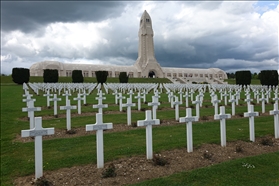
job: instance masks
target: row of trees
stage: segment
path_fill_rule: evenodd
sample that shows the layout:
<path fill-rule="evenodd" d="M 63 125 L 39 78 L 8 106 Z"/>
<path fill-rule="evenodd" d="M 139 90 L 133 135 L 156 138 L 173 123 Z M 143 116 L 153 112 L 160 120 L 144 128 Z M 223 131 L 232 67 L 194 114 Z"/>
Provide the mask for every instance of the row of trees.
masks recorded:
<path fill-rule="evenodd" d="M 13 82 L 17 83 L 18 84 L 29 83 L 30 73 L 29 69 L 23 68 L 13 68 L 12 73 Z M 46 83 L 54 83 L 58 82 L 59 76 L 58 70 L 54 69 L 45 69 L 43 75 L 43 81 Z M 84 82 L 84 78 L 81 70 L 73 70 L 72 73 L 72 82 L 75 83 L 82 83 Z M 96 71 L 95 73 L 97 81 L 97 82 L 102 84 L 106 82 L 107 81 L 108 71 Z M 126 72 L 120 72 L 119 78 L 119 82 L 122 83 L 128 83 L 129 75 L 128 77 Z"/>

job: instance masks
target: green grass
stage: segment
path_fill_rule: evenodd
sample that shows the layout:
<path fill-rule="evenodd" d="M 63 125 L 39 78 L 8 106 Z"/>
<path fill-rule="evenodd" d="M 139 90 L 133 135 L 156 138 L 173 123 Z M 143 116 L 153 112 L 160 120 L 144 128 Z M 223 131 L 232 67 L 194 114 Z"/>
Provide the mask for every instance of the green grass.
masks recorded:
<path fill-rule="evenodd" d="M 133 184 L 133 186 L 153 186 L 157 185 L 180 186 L 184 185 L 191 186 L 201 186 L 205 185 L 210 186 L 221 185 L 228 186 L 237 186 L 241 185 L 250 186 L 274 186 L 279 185 L 278 175 L 279 167 L 278 158 L 279 160 L 279 152 L 272 153 L 266 154 L 234 160 L 215 165 L 190 171 L 178 173 L 167 177 L 154 179 L 142 182 L 138 184 Z M 250 165 L 254 165 L 255 168 L 248 168 L 243 166 L 244 163 L 248 163 Z M 268 164 L 271 162 L 276 162 L 278 163 Z"/>
<path fill-rule="evenodd" d="M 16 177 L 34 174 L 34 142 L 24 143 L 14 141 L 16 135 L 20 135 L 21 130 L 29 128 L 29 121 L 23 121 L 22 118 L 28 115 L 20 110 L 27 105 L 22 100 L 23 91 L 22 86 L 8 83 L 1 85 L 1 185 L 12 185 L 12 182 Z M 83 165 L 91 163 L 96 163 L 96 137 L 94 133 L 93 135 L 61 139 L 44 140 L 43 144 L 44 154 L 44 170 L 54 170 L 65 167 L 71 167 L 75 165 Z M 110 161 L 119 158 L 145 154 L 145 128 L 136 128 L 135 130 L 111 133 L 104 133 L 105 161 Z M 178 124 L 173 126 L 157 126 L 153 128 L 153 149 L 157 152 L 179 148 L 185 148 L 186 144 L 185 124 Z M 195 147 L 199 146 L 204 143 L 213 143 L 220 144 L 219 129 L 219 121 L 210 122 L 200 121 L 193 125 L 193 139 Z M 227 141 L 242 140 L 249 140 L 248 118 L 241 118 L 227 120 Z M 81 127 L 85 129 L 85 125 L 95 123 L 95 114 L 98 110 L 92 108 L 92 104 L 96 104 L 96 90 L 91 95 L 87 97 L 88 106 L 82 106 L 82 112 L 93 112 L 93 116 L 81 116 L 72 118 L 72 128 Z M 272 116 L 255 117 L 255 130 L 256 137 L 270 135 L 274 135 L 273 120 Z M 49 116 L 53 115 L 53 109 L 46 109 L 46 98 L 42 96 L 42 91 L 40 96 L 33 96 L 36 100 L 35 105 L 43 107 L 41 112 L 35 112 L 35 116 Z M 43 127 L 54 127 L 57 129 L 66 129 L 66 122 L 65 118 L 53 118 L 43 120 Z M 107 114 L 104 118 L 104 122 L 111 122 L 115 125 L 127 122 L 126 113 L 119 114 Z M 208 100 L 211 97 L 206 92 L 204 105 L 208 105 L 209 108 L 203 107 L 200 111 L 201 116 L 209 116 L 213 114 L 214 110 Z M 158 110 L 157 117 L 165 120 L 174 121 L 174 110 Z M 104 109 L 104 111 L 114 111 L 119 109 L 117 105 L 113 105 L 114 99 L 113 95 L 107 94 L 104 102 L 110 105 L 108 109 Z M 144 111 L 132 113 L 132 122 L 144 119 Z M 162 94 L 160 100 L 162 103 L 160 107 L 170 108 L 170 104 L 168 103 L 166 94 Z M 247 111 L 246 105 L 236 107 L 236 113 Z M 180 107 L 180 116 L 185 116 L 185 107 Z M 266 104 L 266 111 L 272 110 L 273 104 Z M 265 172 L 269 172 L 269 168 L 263 168 L 261 172 L 256 174 L 262 174 Z M 65 105 L 65 98 L 57 104 L 60 106 Z M 268 161 L 267 165 L 275 164 L 272 158 Z M 255 105 L 255 110 L 260 112 L 260 105 Z M 146 104 L 142 104 L 142 108 L 151 109 Z M 151 102 L 151 93 L 147 97 L 147 101 Z M 229 104 L 226 108 L 226 113 L 230 112 Z M 57 110 L 60 115 L 66 111 Z M 72 104 L 76 106 L 76 102 L 72 101 Z M 242 99 L 239 104 L 244 104 Z M 138 109 L 135 106 L 133 110 Z M 76 113 L 76 110 L 71 113 Z"/>
<path fill-rule="evenodd" d="M 260 80 L 258 79 L 251 79 L 251 85 L 261 85 Z M 227 79 L 223 81 L 228 82 L 228 84 L 236 84 L 236 80 L 234 79 Z"/>

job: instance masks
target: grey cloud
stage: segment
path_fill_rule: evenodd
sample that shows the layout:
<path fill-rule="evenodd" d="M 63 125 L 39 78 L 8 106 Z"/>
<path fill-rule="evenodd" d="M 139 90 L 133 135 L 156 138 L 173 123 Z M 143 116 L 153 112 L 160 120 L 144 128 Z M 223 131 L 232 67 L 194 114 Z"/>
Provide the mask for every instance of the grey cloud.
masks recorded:
<path fill-rule="evenodd" d="M 28 1 L 18 2 L 20 1 L 12 2 L 6 1 L 1 3 L 1 26 L 3 31 L 20 30 L 24 32 L 30 32 L 40 28 L 41 27 L 46 24 L 54 22 L 67 22 L 86 21 L 90 21 L 97 22 L 111 17 L 115 17 L 119 16 L 125 7 L 123 2 L 114 2 L 110 1 L 106 2 L 88 1 L 84 2 L 64 1 L 58 1 L 60 2 L 52 1 L 48 2 L 44 1 L 32 1 L 26 2 Z"/>

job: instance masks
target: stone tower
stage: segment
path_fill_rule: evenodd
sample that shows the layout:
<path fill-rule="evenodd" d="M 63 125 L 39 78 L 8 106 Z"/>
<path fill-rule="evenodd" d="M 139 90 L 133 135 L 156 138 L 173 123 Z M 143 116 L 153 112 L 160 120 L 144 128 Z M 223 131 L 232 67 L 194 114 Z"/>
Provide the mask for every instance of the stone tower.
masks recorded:
<path fill-rule="evenodd" d="M 140 22 L 140 26 L 138 34 L 139 39 L 138 52 L 138 57 L 134 65 L 135 65 L 139 72 L 141 72 L 141 76 L 149 77 L 148 76 L 152 71 L 155 75 L 155 77 L 163 77 L 163 72 L 160 66 L 155 57 L 154 50 L 154 46 L 153 37 L 154 35 L 152 27 L 152 21 L 150 16 L 147 12 L 146 10 L 145 10 L 141 17 Z"/>

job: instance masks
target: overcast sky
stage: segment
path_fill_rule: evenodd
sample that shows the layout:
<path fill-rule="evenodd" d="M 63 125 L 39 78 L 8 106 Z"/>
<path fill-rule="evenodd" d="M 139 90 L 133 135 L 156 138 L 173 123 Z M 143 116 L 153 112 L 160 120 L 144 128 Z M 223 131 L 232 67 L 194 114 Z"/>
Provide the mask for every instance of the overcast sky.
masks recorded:
<path fill-rule="evenodd" d="M 277 1 L 254 1 L 240 2 L 226 1 L 198 2 L 184 1 L 180 2 L 164 1 L 139 1 L 135 2 L 125 1 L 110 1 L 106 2 L 88 1 L 83 2 L 63 1 L 58 2 L 48 1 L 5 2 L 1 1 L 1 74 L 11 74 L 14 67 L 21 67 L 28 68 L 34 63 L 47 60 L 53 60 L 62 62 L 81 63 L 126 65 L 133 65 L 138 57 L 138 37 L 139 21 L 143 11 L 147 10 L 152 20 L 154 35 L 155 57 L 162 67 L 207 68 L 219 68 L 227 72 L 234 72 L 240 70 L 249 70 L 254 73 L 263 70 L 279 70 L 278 55 L 279 51 L 278 46 L 279 5 Z"/>

